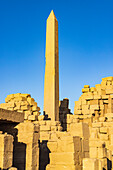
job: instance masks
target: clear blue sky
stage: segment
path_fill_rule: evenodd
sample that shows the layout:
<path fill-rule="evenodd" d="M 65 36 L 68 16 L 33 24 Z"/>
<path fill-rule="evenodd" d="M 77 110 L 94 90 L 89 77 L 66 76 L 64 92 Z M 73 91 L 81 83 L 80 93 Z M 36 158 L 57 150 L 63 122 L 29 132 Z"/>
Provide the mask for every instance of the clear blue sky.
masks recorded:
<path fill-rule="evenodd" d="M 96 84 L 101 83 L 101 78 L 109 76 L 113 76 L 113 0 L 50 0 L 0 0 L 0 103 L 5 102 L 5 97 L 9 94 L 21 92 L 22 93 L 30 93 L 37 102 L 43 112 L 44 75 L 45 63 L 45 49 L 46 27 L 46 20 L 51 10 L 53 9 L 59 23 L 59 48 L 60 94 L 60 100 L 66 97 L 70 99 L 70 107 L 73 113 L 74 107 L 74 101 L 78 100 L 78 99 L 81 94 L 81 90 L 85 84 L 89 84 L 92 88 Z"/>

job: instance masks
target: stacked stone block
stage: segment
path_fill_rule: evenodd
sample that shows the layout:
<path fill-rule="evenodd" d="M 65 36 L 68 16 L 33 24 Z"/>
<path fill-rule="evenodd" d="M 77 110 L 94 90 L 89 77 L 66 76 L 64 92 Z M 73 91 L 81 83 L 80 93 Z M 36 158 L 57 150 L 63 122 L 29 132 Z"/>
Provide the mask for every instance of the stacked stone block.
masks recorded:
<path fill-rule="evenodd" d="M 64 99 L 63 100 L 59 102 L 59 120 L 61 124 L 62 128 L 63 126 L 63 131 L 66 131 L 67 129 L 67 114 L 73 114 L 70 112 L 69 105 L 69 99 L 66 98 Z"/>
<path fill-rule="evenodd" d="M 70 132 L 71 136 L 79 136 L 81 138 L 82 146 L 82 157 L 85 158 L 89 158 L 89 138 L 90 134 L 89 132 L 89 128 L 88 124 L 80 122 L 81 123 L 77 123 L 76 121 L 77 120 L 72 118 L 76 115 L 68 115 L 67 118 L 67 128 L 68 126 L 67 130 L 69 134 Z"/>
<path fill-rule="evenodd" d="M 21 123 L 15 127 L 18 129 L 18 141 L 26 144 L 27 145 L 26 150 L 26 170 L 38 170 L 39 168 L 39 147 L 38 142 L 40 133 L 39 135 L 39 125 L 37 123 L 35 124 L 31 122 L 23 122 L 25 123 Z"/>
<path fill-rule="evenodd" d="M 81 170 L 82 166 L 82 153 L 81 155 L 82 150 L 82 146 L 80 137 L 75 136 L 75 137 L 68 135 L 70 134 L 65 134 L 65 135 L 61 133 L 60 135 L 59 133 L 59 138 L 56 140 L 49 140 L 48 144 L 47 144 L 49 149 L 50 149 L 51 154 L 50 152 L 49 156 L 50 154 L 50 164 L 46 166 L 48 167 L 45 169 L 49 170 L 52 169 L 59 170 L 57 169 L 62 170 L 64 169 L 69 170 Z"/>
<path fill-rule="evenodd" d="M 98 159 L 88 158 L 84 158 L 83 161 L 83 170 L 103 170 L 101 161 Z"/>
<path fill-rule="evenodd" d="M 102 80 L 101 84 L 94 85 L 96 86 L 94 87 L 89 88 L 91 87 L 89 85 L 85 85 L 83 89 L 82 90 L 83 94 L 81 96 L 78 101 L 75 101 L 75 105 L 74 112 L 76 119 L 77 119 L 81 122 L 85 122 L 89 123 L 90 126 L 92 122 L 97 122 L 102 120 L 105 121 L 113 121 L 113 115 L 112 117 L 113 109 L 113 77 L 105 77 L 107 78 L 102 78 Z M 105 117 L 106 119 L 103 118 Z M 107 114 L 109 115 L 106 115 Z"/>
<path fill-rule="evenodd" d="M 42 121 L 38 121 L 40 128 L 40 140 L 41 142 L 45 140 L 47 141 L 51 139 L 56 138 L 56 132 L 62 131 L 62 129 L 61 125 L 59 121 L 44 120 L 40 120 Z"/>
<path fill-rule="evenodd" d="M 112 139 L 113 129 L 112 131 L 113 127 L 113 122 L 94 122 L 96 123 L 92 123 L 92 127 L 90 127 L 90 137 L 89 141 L 90 151 L 90 157 L 96 158 L 100 159 L 102 163 L 102 167 L 106 169 L 111 169 L 112 165 L 113 155 L 113 149 L 112 145 L 113 147 Z"/>
<path fill-rule="evenodd" d="M 9 135 L 5 133 L 6 134 L 2 134 L 2 131 L 0 134 L 0 169 L 6 169 L 12 166 L 13 160 L 13 136 Z"/>
<path fill-rule="evenodd" d="M 20 112 L 24 113 L 24 119 L 27 120 L 32 120 L 30 121 L 38 120 L 38 117 L 40 113 L 40 111 L 39 113 L 40 109 L 37 105 L 37 104 L 33 98 L 32 99 L 30 94 L 24 94 L 18 93 L 16 94 L 12 94 L 7 96 L 5 100 L 6 103 L 4 103 L 0 104 L 0 108 L 6 109 L 8 110 Z"/>

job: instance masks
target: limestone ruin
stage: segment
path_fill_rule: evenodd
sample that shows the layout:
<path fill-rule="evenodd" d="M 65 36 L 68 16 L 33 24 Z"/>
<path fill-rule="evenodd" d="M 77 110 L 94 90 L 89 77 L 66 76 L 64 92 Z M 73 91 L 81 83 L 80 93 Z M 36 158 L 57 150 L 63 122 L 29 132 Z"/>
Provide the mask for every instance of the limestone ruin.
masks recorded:
<path fill-rule="evenodd" d="M 11 94 L 7 96 L 4 103 L 0 104 L 0 169 L 3 170 L 74 170 L 113 170 L 113 77 L 102 78 L 102 83 L 90 88 L 90 85 L 85 85 L 81 92 L 84 93 L 80 96 L 79 100 L 75 102 L 74 114 L 72 114 L 69 108 L 69 99 L 66 98 L 59 102 L 59 87 L 58 40 L 58 22 L 52 10 L 47 22 L 46 43 L 46 64 L 45 75 L 44 98 L 44 115 L 40 115 L 40 108 L 30 94 L 23 94 L 19 93 L 15 94 Z"/>

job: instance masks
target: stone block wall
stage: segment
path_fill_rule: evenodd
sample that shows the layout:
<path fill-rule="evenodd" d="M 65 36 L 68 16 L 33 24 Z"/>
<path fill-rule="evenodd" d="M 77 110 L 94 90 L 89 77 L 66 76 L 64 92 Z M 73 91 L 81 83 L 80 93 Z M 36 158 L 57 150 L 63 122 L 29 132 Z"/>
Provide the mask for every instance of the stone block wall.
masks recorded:
<path fill-rule="evenodd" d="M 26 144 L 27 145 L 26 150 L 26 168 L 24 169 L 29 170 L 38 170 L 39 168 L 39 146 L 38 142 L 39 138 L 39 125 L 37 124 L 35 124 L 31 122 L 23 122 L 25 123 L 21 123 L 15 127 L 18 129 L 18 141 Z"/>
<path fill-rule="evenodd" d="M 38 120 L 38 117 L 40 113 L 40 111 L 39 113 L 40 109 L 37 105 L 37 104 L 33 98 L 32 99 L 30 94 L 24 94 L 18 93 L 16 94 L 12 94 L 7 96 L 5 100 L 6 103 L 4 103 L 0 104 L 0 108 L 6 109 L 8 110 L 15 111 L 19 112 L 24 113 L 24 118 L 25 120 L 29 120 L 33 121 Z"/>
<path fill-rule="evenodd" d="M 73 115 L 68 108 L 69 100 L 65 99 L 60 102 L 59 111 L 59 121 L 52 121 L 45 116 L 47 115 L 40 115 L 39 108 L 33 98 L 28 94 L 22 94 L 20 93 L 12 95 L 8 95 L 6 99 L 6 103 L 0 104 L 0 108 L 7 110 L 11 110 L 15 113 L 9 113 L 13 115 L 20 112 L 24 113 L 24 117 L 23 122 L 19 123 L 20 118 L 16 121 L 12 118 L 7 120 L 6 117 L 1 118 L 0 130 L 2 131 L 0 134 L 0 169 L 25 170 L 46 170 L 44 169 L 51 170 L 55 169 L 64 170 L 62 169 L 73 170 L 113 170 L 113 77 L 108 77 L 103 79 L 102 78 L 102 83 L 91 88 L 86 84 L 82 90 L 83 94 L 79 99 L 80 100 L 75 102 L 75 110 Z M 21 161 L 25 158 L 25 161 Z"/>
<path fill-rule="evenodd" d="M 80 137 L 74 137 L 69 134 L 65 134 L 65 136 L 62 132 L 60 133 L 59 134 L 59 138 L 56 140 L 49 140 L 47 145 L 51 152 L 49 155 L 50 155 L 50 164 L 48 164 L 46 169 L 48 170 L 52 169 L 59 170 L 57 169 L 64 170 L 62 169 L 71 170 L 81 170 L 82 168 L 82 145 Z"/>
<path fill-rule="evenodd" d="M 67 114 L 71 114 L 72 116 L 72 114 L 69 108 L 69 99 L 66 98 L 64 99 L 63 100 L 59 102 L 59 120 L 63 129 L 61 130 L 66 131 L 67 129 Z"/>
<path fill-rule="evenodd" d="M 83 89 L 82 90 L 83 94 L 80 97 L 78 101 L 75 101 L 75 105 L 74 112 L 76 119 L 80 121 L 81 122 L 85 122 L 89 123 L 90 126 L 92 122 L 96 122 L 104 120 L 104 121 L 108 121 L 108 122 L 113 120 L 112 115 L 109 113 L 113 113 L 113 77 L 105 77 L 107 78 L 103 78 L 101 84 L 94 85 L 96 86 L 94 87 L 89 88 L 91 87 L 89 85 L 85 85 Z"/>

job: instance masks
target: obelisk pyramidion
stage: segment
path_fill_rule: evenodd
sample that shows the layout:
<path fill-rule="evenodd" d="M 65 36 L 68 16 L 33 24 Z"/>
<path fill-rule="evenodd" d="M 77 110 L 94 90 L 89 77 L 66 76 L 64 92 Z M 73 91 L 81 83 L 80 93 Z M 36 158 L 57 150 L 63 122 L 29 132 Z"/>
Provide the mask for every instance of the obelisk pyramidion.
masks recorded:
<path fill-rule="evenodd" d="M 47 20 L 46 31 L 46 53 L 45 55 L 46 59 L 45 74 L 44 91 L 44 112 L 49 116 L 47 117 L 52 119 L 50 120 L 57 121 L 59 120 L 59 59 L 58 42 L 58 22 L 54 14 L 53 10 L 52 10 Z"/>

